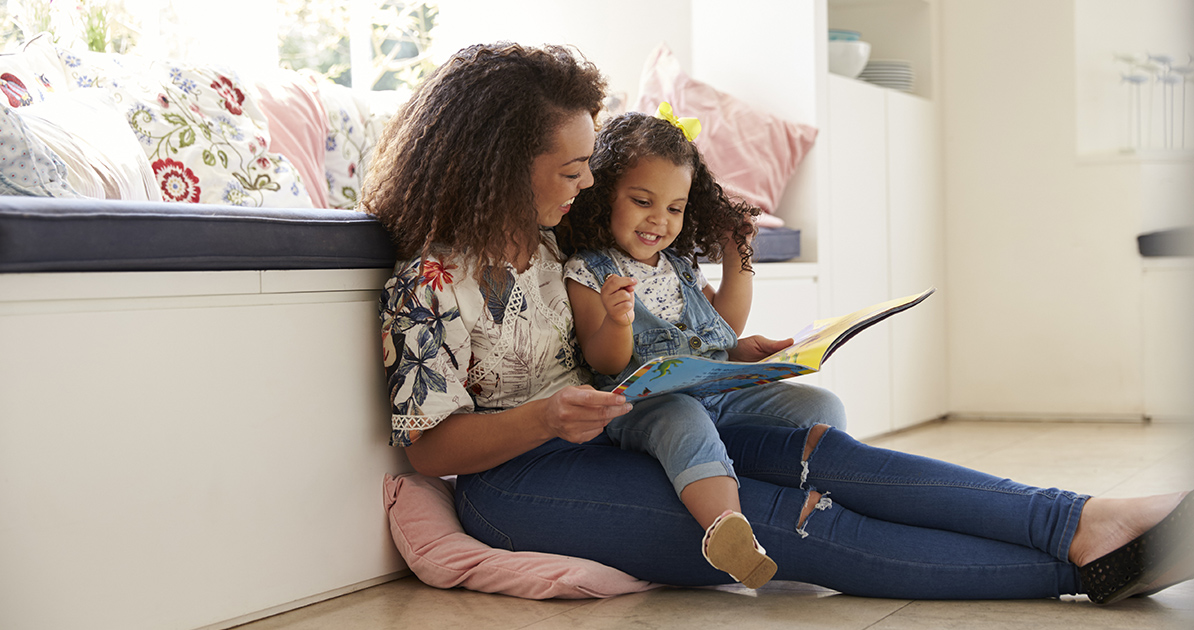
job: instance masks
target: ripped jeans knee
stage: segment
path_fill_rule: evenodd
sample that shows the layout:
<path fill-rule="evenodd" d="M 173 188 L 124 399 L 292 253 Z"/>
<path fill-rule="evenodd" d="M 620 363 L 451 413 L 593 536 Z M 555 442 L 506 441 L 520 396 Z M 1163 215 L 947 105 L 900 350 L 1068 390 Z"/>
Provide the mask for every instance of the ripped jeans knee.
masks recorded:
<path fill-rule="evenodd" d="M 809 466 L 808 461 L 818 446 L 823 435 L 833 427 L 825 424 L 817 424 L 809 429 L 806 437 L 801 460 L 802 471 L 801 473 L 800 488 L 806 488 L 807 480 L 809 473 Z"/>
<path fill-rule="evenodd" d="M 809 489 L 807 493 L 805 503 L 801 512 L 800 518 L 797 524 L 796 531 L 803 539 L 809 536 L 805 528 L 808 521 L 814 511 L 824 511 L 830 509 L 833 505 L 833 501 L 829 497 L 829 492 L 822 493 L 814 489 Z"/>

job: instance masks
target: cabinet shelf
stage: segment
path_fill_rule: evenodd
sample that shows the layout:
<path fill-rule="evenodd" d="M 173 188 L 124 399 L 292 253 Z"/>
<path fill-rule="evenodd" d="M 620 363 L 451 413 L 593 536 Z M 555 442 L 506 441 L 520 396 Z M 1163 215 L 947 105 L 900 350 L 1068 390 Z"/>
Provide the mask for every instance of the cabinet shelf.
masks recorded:
<path fill-rule="evenodd" d="M 935 68 L 936 50 L 934 1 L 929 0 L 830 0 L 827 4 L 828 28 L 853 30 L 861 33 L 861 39 L 871 44 L 871 59 L 898 59 L 910 62 L 914 73 L 914 94 L 928 98 L 932 97 L 935 87 Z"/>

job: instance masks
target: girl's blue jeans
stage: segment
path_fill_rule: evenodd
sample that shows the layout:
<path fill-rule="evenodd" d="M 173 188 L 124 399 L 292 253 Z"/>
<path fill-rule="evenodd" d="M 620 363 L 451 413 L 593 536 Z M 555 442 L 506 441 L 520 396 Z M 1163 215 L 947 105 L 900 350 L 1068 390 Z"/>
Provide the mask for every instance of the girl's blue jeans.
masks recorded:
<path fill-rule="evenodd" d="M 737 479 L 732 463 L 718 430 L 741 425 L 807 428 L 819 423 L 845 429 L 846 417 L 841 401 L 829 391 L 800 383 L 780 381 L 702 398 L 680 394 L 659 396 L 636 402 L 632 411 L 609 421 L 605 434 L 622 449 L 648 453 L 660 462 L 677 495 L 690 483 L 709 477 L 728 476 Z"/>
<path fill-rule="evenodd" d="M 720 431 L 739 478 L 742 508 L 758 539 L 779 566 L 775 579 L 813 583 L 852 595 L 912 599 L 975 599 L 1052 597 L 1082 592 L 1077 568 L 1066 559 L 1087 495 L 1028 486 L 937 460 L 866 446 L 836 428 L 825 431 L 806 462 L 802 457 L 809 429 L 775 426 L 734 425 Z M 732 578 L 708 565 L 699 549 L 704 532 L 681 503 L 658 462 L 652 456 L 616 448 L 605 435 L 582 445 L 555 439 L 486 472 L 458 477 L 455 504 L 466 532 L 495 548 L 547 552 L 593 559 L 645 580 L 681 586 L 732 583 Z M 813 489 L 825 495 L 802 525 L 800 513 Z"/>

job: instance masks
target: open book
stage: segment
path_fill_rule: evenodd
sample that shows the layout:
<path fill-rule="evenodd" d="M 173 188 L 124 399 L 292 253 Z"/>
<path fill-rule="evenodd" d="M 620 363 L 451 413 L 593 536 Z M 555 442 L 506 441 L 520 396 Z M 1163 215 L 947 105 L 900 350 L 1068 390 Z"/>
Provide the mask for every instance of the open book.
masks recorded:
<path fill-rule="evenodd" d="M 924 300 L 936 290 L 931 288 L 924 292 L 870 306 L 844 316 L 816 321 L 797 334 L 792 345 L 757 362 L 749 363 L 722 361 L 688 355 L 675 355 L 657 358 L 644 364 L 615 388 L 613 392 L 623 394 L 631 401 L 667 393 L 681 393 L 701 397 L 750 387 L 817 371 L 835 350 L 859 332 L 895 314 L 908 309 Z"/>

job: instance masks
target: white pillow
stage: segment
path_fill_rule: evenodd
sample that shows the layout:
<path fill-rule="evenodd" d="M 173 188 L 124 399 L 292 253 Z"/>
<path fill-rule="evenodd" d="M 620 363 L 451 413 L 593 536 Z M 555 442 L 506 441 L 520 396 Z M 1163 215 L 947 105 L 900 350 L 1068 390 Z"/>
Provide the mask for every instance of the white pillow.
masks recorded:
<path fill-rule="evenodd" d="M 47 94 L 44 101 L 15 110 L 32 133 L 48 145 L 66 163 L 69 183 L 83 196 L 96 198 L 162 201 L 160 189 L 143 150 L 110 93 L 101 89 L 88 88 Z"/>

